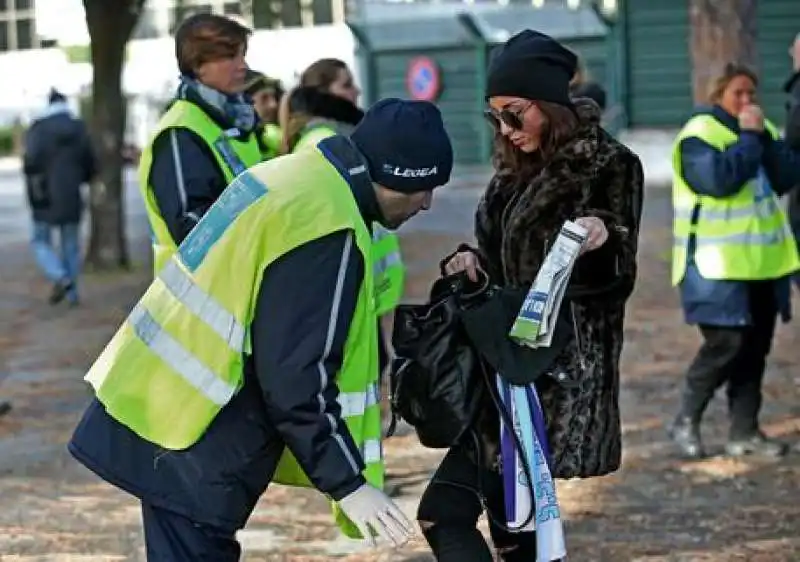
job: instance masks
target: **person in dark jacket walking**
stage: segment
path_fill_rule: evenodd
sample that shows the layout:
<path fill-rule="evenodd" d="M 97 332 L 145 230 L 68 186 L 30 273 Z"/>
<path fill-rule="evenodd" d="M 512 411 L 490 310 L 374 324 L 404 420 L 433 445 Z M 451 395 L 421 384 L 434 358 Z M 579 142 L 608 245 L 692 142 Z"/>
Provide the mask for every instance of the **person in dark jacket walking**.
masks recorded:
<path fill-rule="evenodd" d="M 49 96 L 49 106 L 32 123 L 25 137 L 25 152 L 23 164 L 28 197 L 33 216 L 34 230 L 32 244 L 37 263 L 44 274 L 54 285 L 49 301 L 56 305 L 66 297 L 71 305 L 78 305 L 78 280 L 81 258 L 79 238 L 79 229 L 83 210 L 82 185 L 92 180 L 96 171 L 96 162 L 85 123 L 70 113 L 65 96 L 54 89 Z M 57 230 L 60 237 L 60 251 L 56 253 L 52 241 L 53 230 Z"/>
<path fill-rule="evenodd" d="M 313 486 L 332 498 L 351 521 L 370 524 L 380 534 L 402 543 L 409 532 L 389 498 L 368 482 L 369 467 L 383 462 L 374 408 L 379 396 L 346 386 L 346 378 L 377 379 L 377 341 L 372 305 L 368 229 L 374 220 L 393 229 L 431 205 L 432 190 L 448 181 L 452 167 L 452 147 L 437 107 L 429 103 L 391 99 L 376 103 L 350 138 L 336 135 L 321 142 L 318 147 L 256 166 L 236 179 L 187 238 L 137 306 L 93 370 L 106 375 L 89 377 L 98 391 L 74 433 L 68 449 L 82 463 L 110 483 L 141 499 L 149 561 L 239 561 L 240 548 L 235 538 L 276 473 L 285 448 L 292 453 Z M 163 432 L 190 426 L 206 416 L 206 409 L 170 408 L 168 417 L 153 415 L 165 398 L 179 404 L 189 391 L 212 393 L 222 380 L 194 386 L 184 382 L 207 370 L 235 372 L 240 385 L 222 402 L 200 437 L 187 447 L 166 449 L 140 436 L 128 426 Z M 252 303 L 246 327 L 236 333 L 249 335 L 249 350 L 226 367 L 226 352 L 200 355 L 198 350 L 225 343 L 211 330 L 207 344 L 186 333 L 190 326 L 224 323 L 238 301 Z M 154 310 L 148 321 L 135 310 L 153 310 L 147 295 L 163 289 L 166 300 L 158 304 L 174 323 L 163 327 Z M 364 417 L 369 410 L 370 432 L 361 436 L 375 446 L 357 445 L 349 420 Z M 132 349 L 149 368 L 139 369 L 118 359 L 118 354 Z M 186 267 L 177 292 L 168 280 Z M 203 303 L 190 308 L 183 305 L 203 294 Z M 110 413 L 109 401 L 129 406 Z M 277 234 L 265 245 L 262 237 Z"/>

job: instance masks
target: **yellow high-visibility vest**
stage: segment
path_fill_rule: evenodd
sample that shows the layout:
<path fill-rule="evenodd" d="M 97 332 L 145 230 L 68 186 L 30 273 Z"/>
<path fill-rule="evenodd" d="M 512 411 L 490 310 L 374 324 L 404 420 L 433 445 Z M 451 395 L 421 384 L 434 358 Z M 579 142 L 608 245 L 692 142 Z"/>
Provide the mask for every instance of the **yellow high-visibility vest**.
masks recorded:
<path fill-rule="evenodd" d="M 261 135 L 261 142 L 262 160 L 268 160 L 279 155 L 282 138 L 282 131 L 280 127 L 273 123 L 267 123 L 263 128 Z"/>
<path fill-rule="evenodd" d="M 673 148 L 673 189 L 672 194 L 674 211 L 673 234 L 672 283 L 677 286 L 684 278 L 688 261 L 690 240 L 694 238 L 694 261 L 702 278 L 714 280 L 766 280 L 779 278 L 797 271 L 800 267 L 797 248 L 790 226 L 775 194 L 764 183 L 766 179 L 763 174 L 750 180 L 734 194 L 720 198 L 701 195 L 693 191 L 683 179 L 680 146 L 681 141 L 690 137 L 697 137 L 721 152 L 737 141 L 739 135 L 710 115 L 697 115 L 689 120 L 678 135 Z M 776 128 L 767 121 L 766 128 L 774 138 L 779 137 Z"/>
<path fill-rule="evenodd" d="M 234 178 L 248 168 L 260 162 L 262 158 L 256 134 L 250 134 L 243 142 L 230 135 L 223 129 L 197 105 L 185 100 L 176 100 L 162 117 L 150 141 L 142 152 L 138 170 L 138 178 L 151 229 L 154 258 L 154 273 L 159 272 L 177 248 L 158 207 L 150 181 L 150 174 L 153 157 L 152 151 L 155 140 L 162 134 L 171 129 L 187 129 L 202 139 L 208 146 L 226 182 L 230 183 Z M 180 196 L 186 197 L 182 174 L 182 170 L 177 170 L 177 179 Z M 176 161 L 179 156 L 177 145 L 171 145 Z M 183 165 L 190 165 L 184 161 Z"/>
<path fill-rule="evenodd" d="M 359 251 L 367 265 L 373 244 L 348 183 L 319 150 L 309 150 L 260 164 L 238 175 L 169 259 L 85 377 L 110 416 L 146 440 L 173 451 L 189 448 L 196 442 L 243 384 L 243 369 L 250 346 L 248 334 L 263 274 L 270 264 L 297 247 L 337 231 L 352 230 L 355 240 L 353 251 Z M 362 475 L 373 485 L 382 488 L 384 475 L 379 398 L 378 336 L 375 321 L 374 281 L 371 269 L 366 266 L 336 383 L 343 419 L 362 455 L 366 468 Z M 285 450 L 273 482 L 296 486 L 310 486 L 309 480 L 289 451 Z M 358 538 L 358 531 L 336 508 L 337 520 L 345 533 Z"/>

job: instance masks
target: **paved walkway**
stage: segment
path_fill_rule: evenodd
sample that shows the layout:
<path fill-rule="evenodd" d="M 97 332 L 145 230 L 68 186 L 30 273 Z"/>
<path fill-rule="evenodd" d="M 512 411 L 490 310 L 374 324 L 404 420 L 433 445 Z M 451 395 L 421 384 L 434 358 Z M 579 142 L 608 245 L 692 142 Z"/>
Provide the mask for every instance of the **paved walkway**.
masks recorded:
<path fill-rule="evenodd" d="M 717 456 L 700 463 L 677 460 L 661 429 L 677 403 L 681 376 L 699 341 L 694 331 L 683 326 L 674 292 L 667 285 L 670 211 L 666 190 L 649 192 L 640 254 L 641 274 L 628 318 L 621 398 L 624 420 L 625 448 L 623 470 L 609 477 L 580 482 L 561 482 L 558 490 L 566 518 L 571 562 L 628 562 L 717 561 L 787 562 L 800 560 L 800 503 L 800 455 L 777 461 L 730 461 Z M 147 283 L 148 271 L 144 266 L 132 273 L 87 277 L 85 287 L 86 307 L 75 311 L 43 304 L 49 289 L 31 268 L 24 244 L 0 244 L 0 374 L 0 393 L 14 400 L 15 411 L 0 420 L 0 558 L 1 562 L 143 561 L 137 502 L 100 481 L 70 459 L 62 448 L 89 397 L 81 376 Z M 426 544 L 419 538 L 398 552 L 385 548 L 367 552 L 359 544 L 337 538 L 320 495 L 275 487 L 263 496 L 247 528 L 240 534 L 248 561 L 318 562 L 336 560 L 355 562 L 431 562 Z M 476 194 L 467 188 L 442 199 L 427 218 L 413 221 L 401 240 L 412 271 L 408 299 L 423 299 L 439 258 L 468 236 L 470 211 Z M 780 328 L 766 383 L 764 426 L 768 433 L 796 441 L 800 433 L 800 378 L 796 375 L 800 329 L 793 325 Z M 390 474 L 388 490 L 412 517 L 420 493 L 440 457 L 440 452 L 423 449 L 411 435 L 387 441 Z M 724 404 L 719 399 L 710 410 L 705 434 L 714 451 L 721 451 L 725 428 Z M 134 239 L 135 254 L 143 261 L 147 251 L 144 239 Z"/>

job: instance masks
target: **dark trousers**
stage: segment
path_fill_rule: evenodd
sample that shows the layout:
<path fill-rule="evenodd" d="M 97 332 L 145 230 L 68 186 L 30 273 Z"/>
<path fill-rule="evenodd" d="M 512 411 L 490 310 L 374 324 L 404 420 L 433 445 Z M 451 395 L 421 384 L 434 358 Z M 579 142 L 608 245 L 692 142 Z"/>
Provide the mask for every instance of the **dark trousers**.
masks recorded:
<path fill-rule="evenodd" d="M 502 479 L 499 473 L 486 469 L 480 469 L 480 484 L 478 480 L 479 469 L 460 447 L 455 447 L 449 451 L 422 496 L 417 516 L 426 538 L 438 562 L 490 562 L 494 560 L 487 544 L 482 535 L 477 529 L 477 522 L 484 509 L 478 490 L 480 486 L 488 510 L 490 534 L 501 560 L 507 562 L 529 562 L 536 558 L 536 536 L 534 532 L 514 533 L 504 530 L 500 525 L 504 523 L 505 515 Z"/>
<path fill-rule="evenodd" d="M 240 546 L 235 537 L 235 532 L 197 523 L 174 512 L 142 502 L 143 523 L 147 557 L 148 562 L 239 562 L 241 553 Z"/>
<path fill-rule="evenodd" d="M 727 392 L 731 422 L 730 435 L 732 439 L 751 437 L 758 429 L 758 416 L 762 401 L 761 389 L 766 363 L 766 358 L 770 350 L 775 328 L 777 311 L 773 284 L 769 282 L 751 283 L 749 290 L 750 309 L 752 324 L 745 327 L 723 327 L 700 325 L 704 342 L 687 372 L 682 414 L 698 423 L 718 387 L 727 383 Z"/>

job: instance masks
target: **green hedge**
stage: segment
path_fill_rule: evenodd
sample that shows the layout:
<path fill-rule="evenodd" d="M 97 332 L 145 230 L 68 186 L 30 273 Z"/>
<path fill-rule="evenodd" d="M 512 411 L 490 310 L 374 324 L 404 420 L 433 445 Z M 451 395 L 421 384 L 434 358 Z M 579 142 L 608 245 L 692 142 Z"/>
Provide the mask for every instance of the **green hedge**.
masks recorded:
<path fill-rule="evenodd" d="M 13 154 L 15 150 L 15 128 L 10 126 L 8 127 L 0 127 L 0 156 L 9 156 Z"/>
<path fill-rule="evenodd" d="M 89 45 L 70 45 L 61 47 L 62 51 L 67 55 L 67 58 L 70 63 L 91 63 L 91 51 Z"/>

